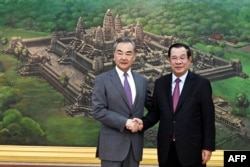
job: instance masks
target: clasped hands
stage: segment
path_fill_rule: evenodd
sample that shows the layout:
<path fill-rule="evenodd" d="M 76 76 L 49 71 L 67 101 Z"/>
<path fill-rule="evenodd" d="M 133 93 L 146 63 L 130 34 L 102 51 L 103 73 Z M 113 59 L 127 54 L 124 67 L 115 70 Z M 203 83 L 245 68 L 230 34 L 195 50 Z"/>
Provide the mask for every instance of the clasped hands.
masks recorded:
<path fill-rule="evenodd" d="M 137 118 L 132 118 L 134 119 L 128 119 L 126 123 L 126 129 L 130 130 L 132 133 L 135 133 L 142 130 L 143 126 L 143 123 L 141 119 Z"/>

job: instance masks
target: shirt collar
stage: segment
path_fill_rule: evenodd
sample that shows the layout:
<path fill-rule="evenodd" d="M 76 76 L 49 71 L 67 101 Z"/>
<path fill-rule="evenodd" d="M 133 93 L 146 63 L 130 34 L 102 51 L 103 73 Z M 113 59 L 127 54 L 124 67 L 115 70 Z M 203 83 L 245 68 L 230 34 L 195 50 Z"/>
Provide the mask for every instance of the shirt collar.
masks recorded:
<path fill-rule="evenodd" d="M 176 78 L 178 78 L 182 81 L 180 82 L 184 82 L 186 79 L 188 72 L 188 70 L 185 74 L 180 77 L 177 77 L 176 74 L 175 76 L 173 72 L 172 75 L 172 82 L 175 83 Z"/>
<path fill-rule="evenodd" d="M 117 66 L 115 67 L 117 72 L 120 77 L 123 77 L 124 73 L 122 70 L 120 70 Z M 132 75 L 131 68 L 126 72 L 130 78 Z"/>

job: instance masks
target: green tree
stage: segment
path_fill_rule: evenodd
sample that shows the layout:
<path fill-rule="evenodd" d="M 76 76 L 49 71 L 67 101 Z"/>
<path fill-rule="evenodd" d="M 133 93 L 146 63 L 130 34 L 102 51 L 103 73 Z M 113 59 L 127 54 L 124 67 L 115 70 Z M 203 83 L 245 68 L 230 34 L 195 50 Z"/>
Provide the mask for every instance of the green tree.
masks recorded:
<path fill-rule="evenodd" d="M 14 103 L 15 103 L 20 100 L 21 97 L 19 92 L 18 89 L 15 89 L 9 86 L 9 81 L 7 81 L 7 85 L 6 86 L 6 81 L 3 81 L 4 85 L 1 85 L 1 82 L 0 85 L 0 109 L 5 109 L 9 108 L 10 105 Z"/>
<path fill-rule="evenodd" d="M 17 143 L 22 144 L 26 144 L 24 143 L 23 143 L 23 139 L 22 135 L 23 137 L 22 129 L 19 123 L 20 122 L 14 122 L 16 123 L 12 123 L 7 126 L 8 132 L 8 143 L 14 143 L 19 144 Z"/>
<path fill-rule="evenodd" d="M 46 142 L 46 136 L 44 130 L 39 126 L 41 125 L 32 119 L 33 118 L 27 117 L 23 117 L 19 110 L 13 109 L 9 109 L 2 113 L 2 122 L 0 119 L 0 144 L 39 144 L 44 143 L 45 140 Z"/>
<path fill-rule="evenodd" d="M 29 55 L 29 51 L 24 45 L 20 43 L 19 45 L 14 48 L 14 52 L 18 59 L 17 64 L 17 68 L 18 68 L 20 64 L 18 63 L 20 63 L 24 60 L 27 59 L 28 55 Z"/>
<path fill-rule="evenodd" d="M 213 48 L 213 52 L 212 53 L 219 57 L 223 57 L 224 55 L 224 49 L 222 47 L 218 46 L 214 46 Z"/>
<path fill-rule="evenodd" d="M 249 100 L 247 98 L 246 94 L 241 92 L 242 93 L 239 93 L 236 95 L 235 104 L 238 109 L 238 114 L 242 116 L 246 116 L 246 110 L 249 106 Z"/>
<path fill-rule="evenodd" d="M 3 53 L 5 49 L 5 45 L 7 45 L 8 41 L 9 40 L 5 37 L 2 37 L 1 39 L 1 43 L 3 46 Z"/>
<path fill-rule="evenodd" d="M 36 122 L 32 119 L 28 117 L 23 117 L 20 123 L 23 129 L 23 139 L 25 143 L 34 144 L 39 144 L 43 143 L 46 139 L 45 137 L 46 137 L 45 133 L 38 123 Z"/>
<path fill-rule="evenodd" d="M 59 77 L 59 81 L 63 88 L 65 89 L 67 86 L 69 81 L 69 77 L 64 73 L 62 73 Z M 64 97 L 64 106 L 66 102 L 65 99 L 65 95 Z"/>
<path fill-rule="evenodd" d="M 6 128 L 2 128 L 1 130 L 0 128 L 0 143 L 3 144 L 8 144 L 9 132 L 10 131 Z"/>
<path fill-rule="evenodd" d="M 64 87 L 67 87 L 69 81 L 69 77 L 64 73 L 63 73 L 59 76 L 59 80 L 60 84 Z"/>
<path fill-rule="evenodd" d="M 9 109 L 4 112 L 3 123 L 5 127 L 9 126 L 11 124 L 16 122 L 20 122 L 20 120 L 22 117 L 22 115 L 18 110 L 14 109 Z"/>
<path fill-rule="evenodd" d="M 45 133 L 37 122 L 32 119 L 28 117 L 23 117 L 20 121 L 21 125 L 25 128 L 26 132 L 26 134 L 29 134 L 27 135 L 38 137 L 36 136 L 40 137 L 38 136 L 44 136 L 45 134 Z"/>

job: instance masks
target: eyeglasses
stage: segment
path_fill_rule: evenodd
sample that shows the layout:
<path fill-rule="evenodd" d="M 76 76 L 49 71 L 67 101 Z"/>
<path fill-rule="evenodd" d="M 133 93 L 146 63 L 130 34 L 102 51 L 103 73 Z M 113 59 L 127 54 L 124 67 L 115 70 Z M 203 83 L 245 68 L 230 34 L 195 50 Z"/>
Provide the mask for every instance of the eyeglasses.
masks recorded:
<path fill-rule="evenodd" d="M 174 56 L 169 58 L 171 59 L 170 60 L 173 62 L 177 62 L 179 59 L 180 62 L 184 62 L 187 58 L 186 56 L 179 57 L 179 58 Z"/>

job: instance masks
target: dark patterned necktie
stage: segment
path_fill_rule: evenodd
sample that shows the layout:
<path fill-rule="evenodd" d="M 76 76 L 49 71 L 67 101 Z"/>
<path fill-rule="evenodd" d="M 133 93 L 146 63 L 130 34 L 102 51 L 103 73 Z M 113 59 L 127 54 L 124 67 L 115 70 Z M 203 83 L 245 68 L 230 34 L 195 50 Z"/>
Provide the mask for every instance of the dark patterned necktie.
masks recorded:
<path fill-rule="evenodd" d="M 129 83 L 127 79 L 128 74 L 126 73 L 124 73 L 124 89 L 127 97 L 128 103 L 130 107 L 131 109 L 132 107 L 132 94 L 131 89 Z"/>
<path fill-rule="evenodd" d="M 176 82 L 173 94 L 173 106 L 174 112 L 175 112 L 177 104 L 178 104 L 180 92 L 179 87 L 179 82 L 182 81 L 178 78 L 176 78 L 175 82 Z"/>

